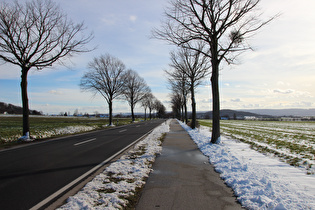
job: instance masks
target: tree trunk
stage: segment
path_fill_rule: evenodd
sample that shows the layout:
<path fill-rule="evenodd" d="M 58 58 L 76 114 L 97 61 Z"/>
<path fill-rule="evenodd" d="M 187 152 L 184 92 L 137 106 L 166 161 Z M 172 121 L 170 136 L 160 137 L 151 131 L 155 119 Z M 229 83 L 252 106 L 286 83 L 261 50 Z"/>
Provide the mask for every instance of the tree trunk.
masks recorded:
<path fill-rule="evenodd" d="M 24 67 L 23 69 L 22 67 L 21 84 L 21 92 L 22 98 L 23 116 L 23 136 L 28 137 L 30 136 L 30 132 L 29 117 L 29 107 L 27 89 L 27 76 L 29 69 Z"/>
<path fill-rule="evenodd" d="M 135 121 L 134 110 L 134 105 L 132 103 L 131 107 L 132 121 L 133 123 Z"/>
<path fill-rule="evenodd" d="M 191 93 L 192 109 L 192 117 L 191 126 L 190 126 L 193 130 L 196 126 L 196 106 L 195 97 L 194 88 L 191 88 Z M 192 87 L 194 87 L 193 85 L 192 83 Z"/>
<path fill-rule="evenodd" d="M 147 120 L 146 117 L 146 112 L 147 108 L 145 108 L 145 122 Z"/>
<path fill-rule="evenodd" d="M 212 70 L 211 83 L 212 89 L 213 109 L 213 113 L 212 128 L 212 132 L 211 143 L 217 143 L 218 140 L 220 136 L 220 107 L 219 88 L 219 63 L 217 59 L 213 57 L 212 62 Z"/>
<path fill-rule="evenodd" d="M 188 123 L 188 119 L 187 108 L 187 104 L 186 95 L 184 98 L 184 105 L 185 119 L 185 123 L 187 124 Z"/>
<path fill-rule="evenodd" d="M 152 112 L 151 114 L 152 110 L 153 109 L 149 108 L 149 117 L 151 121 L 152 117 Z"/>
<path fill-rule="evenodd" d="M 113 104 L 111 100 L 108 104 L 109 106 L 109 125 L 112 125 L 112 104 Z"/>
<path fill-rule="evenodd" d="M 181 105 L 180 108 L 180 118 L 182 122 L 186 122 L 184 120 L 184 105 Z"/>

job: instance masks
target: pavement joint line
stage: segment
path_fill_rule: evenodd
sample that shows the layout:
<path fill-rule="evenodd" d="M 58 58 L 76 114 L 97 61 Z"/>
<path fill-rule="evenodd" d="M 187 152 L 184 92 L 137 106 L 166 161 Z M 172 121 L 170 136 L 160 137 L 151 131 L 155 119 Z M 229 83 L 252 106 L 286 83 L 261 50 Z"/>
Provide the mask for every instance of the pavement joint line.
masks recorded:
<path fill-rule="evenodd" d="M 43 200 L 31 208 L 29 209 L 31 210 L 35 210 L 40 209 L 47 205 L 67 191 L 73 187 L 82 180 L 87 177 L 91 174 L 96 171 L 103 166 L 109 162 L 117 156 L 125 151 L 143 139 L 147 136 L 158 126 L 162 124 L 163 123 L 161 123 L 139 138 L 122 149 L 113 155 L 96 166 L 90 170 L 71 182 Z"/>

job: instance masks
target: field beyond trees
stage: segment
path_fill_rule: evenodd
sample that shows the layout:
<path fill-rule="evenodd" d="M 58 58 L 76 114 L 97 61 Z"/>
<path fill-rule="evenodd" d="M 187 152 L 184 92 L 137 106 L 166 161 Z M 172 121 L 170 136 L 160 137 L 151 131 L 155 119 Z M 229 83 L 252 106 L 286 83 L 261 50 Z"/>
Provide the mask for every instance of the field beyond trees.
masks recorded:
<path fill-rule="evenodd" d="M 254 121 L 222 120 L 221 123 L 221 134 L 246 143 L 250 144 L 252 148 L 266 154 L 274 155 L 293 166 L 305 167 L 308 174 L 313 174 L 314 172 L 315 156 L 315 122 L 299 122 L 267 121 Z M 208 120 L 201 120 L 198 122 L 202 125 L 211 127 L 212 122 Z"/>
<path fill-rule="evenodd" d="M 108 119 L 100 118 L 74 117 L 65 117 L 39 116 L 30 116 L 30 134 L 33 138 L 38 139 L 42 139 L 60 136 L 100 129 L 104 128 L 108 126 Z M 14 115 L 0 115 L 0 147 L 17 143 L 18 138 L 22 137 L 22 116 Z M 114 125 L 122 125 L 130 123 L 132 119 L 122 118 L 112 120 Z"/>

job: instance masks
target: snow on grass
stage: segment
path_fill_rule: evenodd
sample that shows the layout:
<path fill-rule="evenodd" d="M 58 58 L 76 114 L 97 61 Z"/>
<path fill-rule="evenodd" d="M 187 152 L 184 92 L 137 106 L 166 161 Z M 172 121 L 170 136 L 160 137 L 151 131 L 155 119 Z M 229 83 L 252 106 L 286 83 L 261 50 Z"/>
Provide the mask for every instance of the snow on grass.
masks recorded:
<path fill-rule="evenodd" d="M 256 150 L 269 153 L 274 154 L 284 161 L 294 166 L 304 167 L 307 174 L 314 174 L 315 170 L 311 167 L 315 165 L 315 122 L 280 122 L 258 121 L 224 121 L 222 124 L 222 133 L 231 137 L 239 139 L 246 143 L 250 143 Z"/>
<path fill-rule="evenodd" d="M 315 209 L 315 175 L 308 175 L 303 171 L 286 163 L 282 162 L 277 159 L 266 156 L 250 148 L 248 144 L 221 136 L 221 144 L 211 144 L 210 141 L 211 134 L 208 127 L 203 127 L 193 130 L 185 124 L 181 123 L 182 127 L 187 130 L 190 135 L 204 155 L 208 156 L 210 163 L 214 165 L 216 171 L 220 173 L 221 178 L 225 181 L 226 184 L 232 188 L 240 203 L 245 207 L 249 209 Z"/>
<path fill-rule="evenodd" d="M 51 129 L 47 130 L 43 130 L 35 131 L 33 135 L 32 136 L 37 139 L 53 137 L 52 136 L 66 135 L 73 134 L 77 133 L 90 131 L 94 130 L 98 128 L 98 126 L 86 126 L 76 125 L 74 126 L 68 126 L 60 128 Z"/>
<path fill-rule="evenodd" d="M 97 176 L 75 195 L 69 198 L 66 204 L 59 208 L 61 209 L 122 209 L 131 204 L 132 206 L 133 198 L 144 185 L 145 181 L 152 169 L 151 168 L 157 154 L 158 154 L 162 151 L 161 140 L 163 134 L 169 132 L 169 120 L 153 130 L 145 139 L 136 144 L 134 148 L 125 155 L 124 155 L 117 161 L 109 165 L 102 173 Z"/>
<path fill-rule="evenodd" d="M 74 126 L 69 126 L 58 128 L 46 128 L 48 129 L 42 128 L 33 130 L 31 137 L 33 139 L 40 139 L 53 137 L 58 136 L 73 134 L 90 131 L 97 129 L 100 126 L 90 126 L 76 125 L 72 125 Z M 11 142 L 15 141 L 21 137 L 20 134 L 17 134 L 7 137 L 2 138 L 0 135 L 0 138 L 2 142 Z"/>
<path fill-rule="evenodd" d="M 315 164 L 315 122 L 284 122 L 262 121 L 236 121 L 221 121 L 221 128 L 222 134 L 249 144 L 256 150 L 273 155 L 276 155 L 279 159 L 288 163 L 291 165 L 303 168 L 309 174 L 315 174 L 315 168 L 313 167 Z M 204 125 L 209 125 L 209 121 L 203 120 L 199 121 Z"/>

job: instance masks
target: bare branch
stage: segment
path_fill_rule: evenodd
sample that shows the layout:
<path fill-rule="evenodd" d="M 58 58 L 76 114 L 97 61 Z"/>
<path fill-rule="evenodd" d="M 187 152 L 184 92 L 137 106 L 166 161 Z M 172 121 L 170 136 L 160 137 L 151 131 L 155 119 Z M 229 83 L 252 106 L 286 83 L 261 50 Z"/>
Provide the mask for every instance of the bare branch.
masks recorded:
<path fill-rule="evenodd" d="M 213 115 L 212 142 L 214 143 L 220 138 L 220 108 L 219 85 L 219 67 L 221 62 L 225 61 L 229 64 L 233 64 L 237 56 L 241 53 L 251 48 L 245 40 L 255 34 L 259 29 L 267 24 L 277 16 L 272 17 L 264 21 L 260 19 L 261 15 L 257 8 L 260 0 L 170 0 L 170 6 L 165 13 L 166 19 L 162 24 L 161 29 L 154 29 L 152 33 L 154 38 L 164 40 L 171 44 L 187 49 L 193 50 L 204 56 L 210 58 L 212 67 L 211 78 L 213 101 Z M 204 44 L 204 48 L 200 48 L 200 43 Z M 181 63 L 175 63 L 181 69 Z"/>
<path fill-rule="evenodd" d="M 93 38 L 92 34 L 86 36 L 83 34 L 84 28 L 83 24 L 75 24 L 67 18 L 61 10 L 52 0 L 33 0 L 29 2 L 19 3 L 17 0 L 12 3 L 6 3 L 2 1 L 0 4 L 0 60 L 11 64 L 18 65 L 21 69 L 21 87 L 23 111 L 23 135 L 29 138 L 29 110 L 27 90 L 27 77 L 29 70 L 33 67 L 40 69 L 50 66 L 58 62 L 62 64 L 62 60 L 75 54 L 90 51 L 84 46 Z"/>
<path fill-rule="evenodd" d="M 12 4 L 1 3 L 0 22 L 0 58 L 6 62 L 28 68 L 35 67 L 39 69 L 52 65 L 57 62 L 61 63 L 63 58 L 71 56 L 78 53 L 91 51 L 84 46 L 90 42 L 94 35 L 91 34 L 87 36 L 83 35 L 83 31 L 85 30 L 83 23 L 75 24 L 70 20 L 66 16 L 57 5 L 50 0 L 35 0 L 21 5 L 17 0 Z"/>
<path fill-rule="evenodd" d="M 220 63 L 223 60 L 235 60 L 227 58 L 234 52 L 246 51 L 252 48 L 249 45 L 243 41 L 251 36 L 262 27 L 264 26 L 278 16 L 271 17 L 265 21 L 260 19 L 261 15 L 257 8 L 260 0 L 213 0 L 209 1 L 201 0 L 173 0 L 169 2 L 171 6 L 165 11 L 166 20 L 162 24 L 161 29 L 153 29 L 152 34 L 154 38 L 160 39 L 179 46 L 189 47 L 191 49 L 198 51 L 198 42 L 203 41 L 206 45 L 203 54 L 211 57 L 215 56 L 211 53 L 214 49 L 218 54 L 218 59 Z M 233 33 L 236 32 L 240 35 L 241 39 L 231 39 L 231 33 Z"/>

